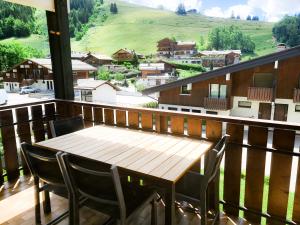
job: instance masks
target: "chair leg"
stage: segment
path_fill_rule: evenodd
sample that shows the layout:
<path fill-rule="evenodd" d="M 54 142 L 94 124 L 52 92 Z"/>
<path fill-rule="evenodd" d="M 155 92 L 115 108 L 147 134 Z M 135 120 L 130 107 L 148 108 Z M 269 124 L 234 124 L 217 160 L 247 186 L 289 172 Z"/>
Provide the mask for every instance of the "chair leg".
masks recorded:
<path fill-rule="evenodd" d="M 43 205 L 44 213 L 47 214 L 51 213 L 51 203 L 50 198 L 49 191 L 43 191 L 42 198 L 43 196 Z"/>
<path fill-rule="evenodd" d="M 79 225 L 80 223 L 79 206 L 79 202 L 77 197 L 72 196 L 69 202 L 70 206 L 69 207 L 70 218 L 69 221 L 69 225 Z M 72 215 L 72 220 L 71 218 Z"/>
<path fill-rule="evenodd" d="M 157 203 L 156 199 L 154 199 L 151 204 L 152 205 L 151 210 L 151 225 L 157 225 L 158 223 L 158 211 L 157 207 L 158 203 Z"/>
<path fill-rule="evenodd" d="M 35 208 L 35 220 L 36 224 L 41 224 L 41 220 L 40 205 L 39 187 L 39 179 L 36 177 L 34 177 L 34 192 Z"/>
<path fill-rule="evenodd" d="M 200 205 L 201 209 L 200 208 L 201 215 L 201 225 L 206 225 L 207 223 L 207 201 L 206 192 L 202 192 L 200 196 L 201 202 L 201 207 Z"/>

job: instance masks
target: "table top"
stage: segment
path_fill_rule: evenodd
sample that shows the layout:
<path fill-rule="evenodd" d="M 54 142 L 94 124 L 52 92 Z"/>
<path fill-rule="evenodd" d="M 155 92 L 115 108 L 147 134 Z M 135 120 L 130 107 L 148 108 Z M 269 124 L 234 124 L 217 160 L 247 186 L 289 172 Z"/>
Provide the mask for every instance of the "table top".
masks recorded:
<path fill-rule="evenodd" d="M 36 145 L 57 151 L 61 151 L 103 162 L 114 165 L 129 170 L 163 179 L 168 181 L 175 182 L 183 176 L 186 171 L 200 159 L 202 155 L 212 147 L 213 143 L 205 140 L 197 140 L 185 137 L 181 137 L 138 130 L 101 125 L 79 131 L 51 139 L 37 143 Z"/>

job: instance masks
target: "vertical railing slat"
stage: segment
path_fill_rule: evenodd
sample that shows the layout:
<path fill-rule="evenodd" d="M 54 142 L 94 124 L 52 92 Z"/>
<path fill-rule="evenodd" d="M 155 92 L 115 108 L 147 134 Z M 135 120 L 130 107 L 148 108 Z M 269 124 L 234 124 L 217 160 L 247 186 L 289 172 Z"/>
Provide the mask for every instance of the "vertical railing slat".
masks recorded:
<path fill-rule="evenodd" d="M 240 194 L 241 174 L 242 152 L 242 148 L 239 144 L 243 144 L 244 126 L 242 125 L 238 125 L 229 123 L 227 126 L 227 132 L 230 136 L 228 145 L 226 149 L 225 156 L 224 180 L 224 198 L 225 202 L 239 206 L 240 200 Z M 230 205 L 224 205 L 224 211 L 229 214 L 234 216 L 238 216 L 239 212 L 238 208 L 231 207 Z"/>
<path fill-rule="evenodd" d="M 218 172 L 217 176 L 216 174 L 216 179 L 209 185 L 208 190 L 208 196 L 209 206 L 208 204 L 209 209 L 212 209 L 216 211 L 219 211 L 219 195 L 218 197 L 219 191 L 219 184 L 220 172 Z M 222 134 L 222 122 L 210 120 L 206 120 L 206 136 L 208 139 L 208 140 L 216 142 L 217 141 L 221 138 Z"/>
<path fill-rule="evenodd" d="M 281 218 L 285 220 L 286 218 L 288 201 L 289 193 L 290 180 L 291 176 L 292 156 L 275 153 L 273 153 L 271 163 L 270 182 L 269 186 L 268 207 L 268 213 L 272 216 Z M 283 130 L 275 129 L 273 136 L 273 148 L 285 151 L 293 151 L 295 139 L 295 131 Z M 269 218 L 268 222 L 275 224 L 280 224 L 280 222 L 277 222 Z"/>
<path fill-rule="evenodd" d="M 172 114 L 171 119 L 171 132 L 174 134 L 183 135 L 184 133 L 184 117 L 182 116 L 173 116 Z"/>
<path fill-rule="evenodd" d="M 4 110 L 6 111 L 1 111 L 0 115 L 1 133 L 4 155 L 5 164 L 5 168 L 7 175 L 8 181 L 12 181 L 18 178 L 19 176 L 19 167 L 17 149 L 15 132 L 13 122 L 13 115 L 12 110 Z"/>
<path fill-rule="evenodd" d="M 95 107 L 93 108 L 94 112 L 94 121 L 96 125 L 102 124 L 103 122 L 103 108 L 97 107 Z"/>
<path fill-rule="evenodd" d="M 84 119 L 84 123 L 86 128 L 94 126 L 93 125 L 93 119 L 92 106 L 86 105 L 84 105 L 83 108 Z"/>
<path fill-rule="evenodd" d="M 35 142 L 39 142 L 45 140 L 45 133 L 43 119 L 43 114 L 42 107 L 41 105 L 37 105 L 31 107 L 32 123 L 32 128 Z"/>
<path fill-rule="evenodd" d="M 201 138 L 202 136 L 202 121 L 201 119 L 193 118 L 188 118 L 187 123 L 188 125 L 187 129 L 189 138 L 190 137 L 197 138 Z M 191 169 L 192 170 L 196 172 L 200 172 L 201 168 L 201 160 L 195 164 Z"/>
<path fill-rule="evenodd" d="M 246 176 L 245 193 L 245 206 L 247 209 L 254 210 L 258 212 L 262 212 L 263 195 L 264 185 L 265 170 L 266 156 L 266 152 L 254 148 L 250 148 L 247 152 Z M 250 126 L 248 133 L 248 144 L 252 146 L 265 147 L 267 146 L 268 134 L 268 128 L 260 127 L 254 127 Z M 245 211 L 245 218 L 249 221 L 255 223 L 261 223 L 261 216 Z"/>
<path fill-rule="evenodd" d="M 124 110 L 116 110 L 116 120 L 117 126 L 124 127 L 126 126 L 126 111 Z"/>
<path fill-rule="evenodd" d="M 146 112 L 142 112 L 141 115 L 141 125 L 143 130 L 151 130 L 152 132 L 153 128 L 153 115 L 150 111 L 150 113 Z"/>
<path fill-rule="evenodd" d="M 28 107 L 23 107 L 25 108 L 17 108 L 16 111 L 17 128 L 17 132 L 20 140 L 20 143 L 25 142 L 31 144 L 31 135 L 29 119 Z M 22 165 L 24 174 L 28 174 L 29 171 L 24 158 L 22 154 L 21 153 Z"/>
<path fill-rule="evenodd" d="M 52 134 L 51 131 L 49 121 L 54 120 L 55 120 L 56 116 L 55 115 L 55 104 L 53 103 L 49 103 L 51 104 L 46 104 L 44 105 L 45 109 L 45 113 L 47 124 L 47 131 L 48 139 L 51 139 L 52 138 Z"/>
<path fill-rule="evenodd" d="M 138 129 L 139 127 L 139 113 L 134 111 L 129 111 L 128 114 L 128 124 L 130 128 Z"/>
<path fill-rule="evenodd" d="M 113 109 L 105 108 L 104 111 L 105 124 L 110 125 L 114 125 L 114 111 Z"/>

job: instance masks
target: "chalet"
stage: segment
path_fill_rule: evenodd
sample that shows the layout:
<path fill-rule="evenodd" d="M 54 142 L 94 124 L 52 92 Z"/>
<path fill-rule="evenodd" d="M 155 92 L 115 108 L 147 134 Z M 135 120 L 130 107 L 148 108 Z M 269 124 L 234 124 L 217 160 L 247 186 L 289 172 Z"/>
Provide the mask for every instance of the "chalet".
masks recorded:
<path fill-rule="evenodd" d="M 241 51 L 239 50 L 230 50 L 218 51 L 212 50 L 214 51 L 202 51 L 196 54 L 195 57 L 197 57 L 201 58 L 203 66 L 208 68 L 209 67 L 219 68 L 222 67 L 229 65 L 235 64 L 240 62 L 241 55 Z"/>
<path fill-rule="evenodd" d="M 139 65 L 139 69 L 141 72 L 142 78 L 145 78 L 150 75 L 162 75 L 165 71 L 165 64 L 163 63 L 144 63 Z"/>
<path fill-rule="evenodd" d="M 19 91 L 20 87 L 25 86 L 32 85 L 37 88 L 43 91 L 50 90 L 54 90 L 53 76 L 51 59 L 46 58 L 44 59 L 28 59 L 19 64 L 15 65 L 14 67 L 3 73 L 4 88 L 8 92 L 15 92 Z M 72 64 L 73 74 L 74 83 L 76 83 L 78 79 L 85 79 L 89 78 L 90 73 L 97 71 L 97 68 L 90 65 L 79 60 L 72 60 Z"/>
<path fill-rule="evenodd" d="M 159 93 L 159 105 L 160 109 L 176 110 L 188 112 L 214 114 L 273 120 L 300 122 L 300 46 L 293 48 L 278 52 L 248 61 L 232 65 L 215 70 L 200 74 L 200 75 L 180 80 L 174 82 L 144 90 L 143 94 Z"/>
<path fill-rule="evenodd" d="M 78 93 L 79 100 L 82 101 L 91 102 L 112 103 L 116 103 L 117 99 L 116 100 L 117 95 L 117 91 L 121 90 L 116 86 L 112 84 L 108 81 L 98 80 L 89 79 L 85 79 L 83 80 L 78 80 L 78 84 L 74 88 Z"/>
<path fill-rule="evenodd" d="M 81 60 L 87 57 L 88 54 L 86 53 L 72 51 L 71 54 L 71 59 L 77 60 Z"/>
<path fill-rule="evenodd" d="M 82 61 L 91 65 L 97 68 L 104 65 L 108 65 L 112 64 L 113 59 L 110 57 L 103 54 L 95 53 L 88 53 L 86 57 L 82 59 Z"/>
<path fill-rule="evenodd" d="M 167 38 L 165 38 L 159 41 L 158 40 L 157 48 L 158 54 L 159 56 L 163 56 L 169 58 L 184 58 L 189 57 L 197 53 L 196 44 L 195 42 L 191 42 L 175 41 L 171 39 Z"/>
<path fill-rule="evenodd" d="M 142 59 L 145 57 L 141 54 L 137 53 L 133 50 L 131 50 L 124 48 L 126 49 L 121 49 L 114 53 L 112 56 L 113 59 L 119 62 L 127 62 L 125 61 L 129 62 L 134 60 L 134 55 L 136 54 L 138 58 L 138 59 Z"/>

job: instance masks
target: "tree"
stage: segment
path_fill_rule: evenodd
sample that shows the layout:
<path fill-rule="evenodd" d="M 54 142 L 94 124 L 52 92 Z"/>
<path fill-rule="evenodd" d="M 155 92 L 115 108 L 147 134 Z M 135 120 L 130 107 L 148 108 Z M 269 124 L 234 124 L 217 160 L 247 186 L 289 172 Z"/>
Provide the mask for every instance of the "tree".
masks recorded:
<path fill-rule="evenodd" d="M 178 6 L 176 13 L 179 15 L 186 15 L 187 14 L 186 11 L 185 7 L 183 3 L 180 3 Z"/>
<path fill-rule="evenodd" d="M 100 4 L 104 5 L 102 4 L 104 4 L 104 0 L 100 0 Z"/>
<path fill-rule="evenodd" d="M 139 60 L 137 54 L 134 52 L 133 56 L 132 65 L 136 67 L 139 65 Z"/>
<path fill-rule="evenodd" d="M 253 20 L 252 19 L 252 18 L 249 14 L 246 19 L 249 21 Z"/>
<path fill-rule="evenodd" d="M 43 57 L 43 54 L 39 51 L 35 49 L 30 47 L 26 47 L 16 43 L 11 43 L 1 44 L 0 42 L 0 71 L 4 71 L 21 62 L 27 58 L 38 57 Z"/>
<path fill-rule="evenodd" d="M 241 19 L 240 15 L 237 15 L 236 19 L 239 20 Z"/>
<path fill-rule="evenodd" d="M 109 80 L 111 79 L 109 71 L 102 68 L 98 70 L 97 78 L 100 80 Z"/>
<path fill-rule="evenodd" d="M 273 34 L 275 38 L 276 38 L 278 42 L 284 43 L 291 47 L 295 46 L 300 45 L 300 13 L 299 15 L 293 16 L 286 16 L 280 21 L 274 25 L 273 30 Z"/>
<path fill-rule="evenodd" d="M 117 4 L 115 2 L 114 4 L 114 13 L 117 14 L 118 12 Z"/>
<path fill-rule="evenodd" d="M 235 16 L 234 11 L 232 11 L 231 16 L 230 18 L 233 19 L 235 19 Z"/>
<path fill-rule="evenodd" d="M 208 48 L 213 49 L 220 50 L 224 50 L 239 49 L 244 53 L 253 53 L 255 49 L 255 44 L 249 35 L 245 35 L 240 29 L 239 27 L 234 26 L 231 26 L 227 27 L 217 27 L 215 28 L 209 33 L 208 40 L 209 41 Z"/>
<path fill-rule="evenodd" d="M 116 3 L 111 3 L 110 8 L 110 12 L 113 14 L 117 14 L 118 13 L 118 9 Z"/>
<path fill-rule="evenodd" d="M 252 21 L 259 21 L 259 17 L 257 16 L 253 16 L 252 19 Z"/>

